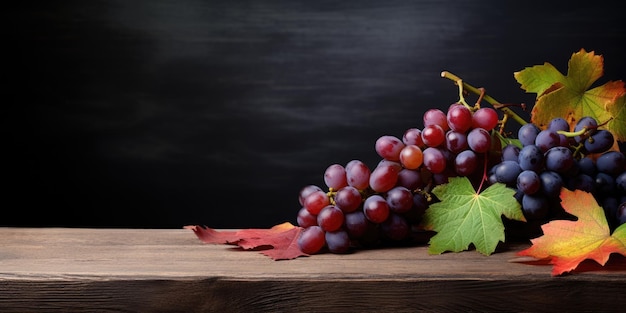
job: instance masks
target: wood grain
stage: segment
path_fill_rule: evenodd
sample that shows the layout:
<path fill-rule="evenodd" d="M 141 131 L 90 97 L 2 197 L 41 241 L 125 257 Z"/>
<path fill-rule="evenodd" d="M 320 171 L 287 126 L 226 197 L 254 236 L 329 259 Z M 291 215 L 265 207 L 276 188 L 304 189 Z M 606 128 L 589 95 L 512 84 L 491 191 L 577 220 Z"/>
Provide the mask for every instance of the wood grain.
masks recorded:
<path fill-rule="evenodd" d="M 621 290 L 626 286 L 626 259 L 616 256 L 604 267 L 586 261 L 576 273 L 560 277 L 550 277 L 550 266 L 525 264 L 509 262 L 525 244 L 507 245 L 491 256 L 484 256 L 474 251 L 429 256 L 425 247 L 392 248 L 360 251 L 345 255 L 323 254 L 286 261 L 275 261 L 255 251 L 243 251 L 227 245 L 209 245 L 201 243 L 189 229 L 91 229 L 69 228 L 0 228 L 0 312 L 58 311 L 65 312 L 123 311 L 128 312 L 287 312 L 291 311 L 338 312 L 389 312 L 514 311 L 518 312 L 565 311 L 619 311 Z"/>

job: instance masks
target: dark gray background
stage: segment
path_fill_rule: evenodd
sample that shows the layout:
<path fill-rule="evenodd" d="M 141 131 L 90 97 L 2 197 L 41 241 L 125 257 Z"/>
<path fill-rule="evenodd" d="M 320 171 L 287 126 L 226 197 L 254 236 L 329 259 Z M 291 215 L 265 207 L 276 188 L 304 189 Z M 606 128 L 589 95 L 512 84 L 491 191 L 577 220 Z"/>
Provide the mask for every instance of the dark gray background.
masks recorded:
<path fill-rule="evenodd" d="M 605 80 L 626 79 L 625 50 L 626 29 L 623 11 L 599 2 L 539 1 L 302 1 L 298 0 L 276 1 L 137 1 L 133 0 L 26 2 L 2 9 L 2 148 L 3 161 L 0 225 L 19 226 L 124 227 L 177 228 L 194 223 L 219 228 L 267 227 L 295 219 L 299 206 L 296 193 L 306 184 L 323 184 L 322 176 L 327 165 L 360 159 L 373 166 L 379 159 L 374 150 L 375 139 L 384 134 L 401 136 L 408 127 L 422 127 L 421 114 L 430 107 L 445 107 L 457 99 L 456 86 L 439 76 L 442 69 L 454 72 L 473 85 L 486 87 L 489 94 L 502 102 L 532 103 L 533 96 L 522 92 L 512 73 L 548 61 L 565 73 L 570 55 L 582 48 L 605 56 Z"/>

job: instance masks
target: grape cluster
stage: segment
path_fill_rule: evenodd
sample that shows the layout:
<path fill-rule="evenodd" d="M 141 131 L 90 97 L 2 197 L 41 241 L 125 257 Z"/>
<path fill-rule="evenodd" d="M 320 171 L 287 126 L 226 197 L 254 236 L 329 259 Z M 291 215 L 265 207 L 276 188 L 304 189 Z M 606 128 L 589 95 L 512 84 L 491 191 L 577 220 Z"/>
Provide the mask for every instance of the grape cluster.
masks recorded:
<path fill-rule="evenodd" d="M 612 149 L 615 141 L 611 132 L 598 128 L 598 123 L 594 118 L 587 116 L 578 120 L 572 131 L 564 118 L 553 118 L 544 130 L 533 124 L 525 124 L 518 129 L 518 137 L 522 148 L 512 144 L 504 146 L 502 150 L 502 163 L 496 165 L 491 169 L 489 179 L 490 183 L 499 182 L 517 190 L 516 198 L 521 204 L 525 217 L 530 220 L 545 221 L 556 218 L 564 217 L 560 202 L 559 194 L 562 187 L 572 190 L 582 190 L 593 194 L 597 201 L 604 209 L 607 220 L 612 227 L 626 222 L 626 213 L 624 207 L 626 203 L 626 159 L 623 153 Z"/>
<path fill-rule="evenodd" d="M 613 226 L 626 222 L 626 173 L 626 159 L 622 153 L 611 149 L 615 140 L 610 132 L 598 129 L 597 121 L 589 117 L 581 118 L 573 131 L 569 129 L 569 124 L 563 119 L 556 117 L 544 131 L 531 123 L 521 126 L 518 133 L 519 145 L 509 144 L 502 147 L 497 126 L 501 123 L 497 110 L 487 107 L 475 108 L 459 103 L 454 103 L 445 110 L 429 109 L 423 114 L 423 128 L 408 128 L 402 136 L 382 135 L 375 141 L 374 149 L 381 160 L 372 168 L 357 158 L 345 164 L 332 164 L 324 171 L 324 182 L 328 191 L 317 185 L 306 185 L 299 193 L 300 210 L 297 215 L 297 224 L 305 229 L 297 241 L 302 252 L 312 255 L 326 249 L 333 253 L 345 253 L 356 247 L 386 243 L 397 244 L 413 242 L 423 234 L 418 227 L 423 214 L 430 204 L 439 200 L 429 191 L 438 185 L 447 183 L 450 177 L 460 176 L 467 177 L 478 190 L 493 183 L 502 183 L 517 191 L 516 199 L 521 203 L 525 218 L 542 222 L 561 217 L 553 208 L 560 208 L 559 195 L 561 187 L 591 191 L 603 206 Z"/>

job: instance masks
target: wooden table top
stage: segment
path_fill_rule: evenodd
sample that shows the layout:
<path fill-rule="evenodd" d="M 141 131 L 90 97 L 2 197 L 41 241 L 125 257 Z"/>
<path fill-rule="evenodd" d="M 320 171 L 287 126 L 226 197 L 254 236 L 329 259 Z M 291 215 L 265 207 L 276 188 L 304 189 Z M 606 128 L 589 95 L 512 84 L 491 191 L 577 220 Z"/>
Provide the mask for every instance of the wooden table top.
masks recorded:
<path fill-rule="evenodd" d="M 589 260 L 572 274 L 556 277 L 550 276 L 551 266 L 510 262 L 526 244 L 510 244 L 488 257 L 474 251 L 428 255 L 426 246 L 360 250 L 346 255 L 322 254 L 290 260 L 275 261 L 256 251 L 243 251 L 234 246 L 203 244 L 189 229 L 92 229 L 70 228 L 10 228 L 0 228 L 0 312 L 53 311 L 127 311 L 148 312 L 173 311 L 196 312 L 219 312 L 352 311 L 440 312 L 459 311 L 522 311 L 587 310 L 616 311 L 625 303 L 624 292 L 626 285 L 626 258 L 615 254 L 604 268 Z"/>

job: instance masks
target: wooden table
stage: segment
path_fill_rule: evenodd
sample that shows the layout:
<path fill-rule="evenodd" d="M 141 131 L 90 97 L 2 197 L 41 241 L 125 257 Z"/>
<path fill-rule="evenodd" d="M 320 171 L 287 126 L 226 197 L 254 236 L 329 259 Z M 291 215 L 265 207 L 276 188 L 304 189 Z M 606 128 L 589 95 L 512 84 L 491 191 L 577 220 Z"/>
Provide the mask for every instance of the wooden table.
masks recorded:
<path fill-rule="evenodd" d="M 127 312 L 418 312 L 492 311 L 525 312 L 618 312 L 626 302 L 626 258 L 615 254 L 604 268 L 592 262 L 584 263 L 581 270 L 571 275 L 551 277 L 550 266 L 509 262 L 518 250 L 525 248 L 525 244 L 511 244 L 491 256 L 484 256 L 474 251 L 429 256 L 425 247 L 393 248 L 360 251 L 345 255 L 323 254 L 286 261 L 275 261 L 255 251 L 242 251 L 227 245 L 210 245 L 200 242 L 190 229 L 87 229 L 65 228 L 0 228 L 0 312 L 31 312 L 35 311 L 82 312 L 122 311 Z"/>

